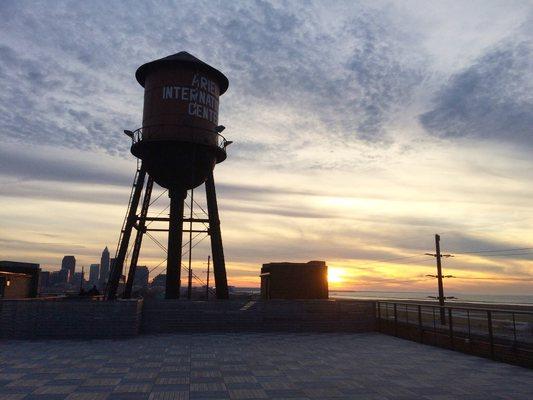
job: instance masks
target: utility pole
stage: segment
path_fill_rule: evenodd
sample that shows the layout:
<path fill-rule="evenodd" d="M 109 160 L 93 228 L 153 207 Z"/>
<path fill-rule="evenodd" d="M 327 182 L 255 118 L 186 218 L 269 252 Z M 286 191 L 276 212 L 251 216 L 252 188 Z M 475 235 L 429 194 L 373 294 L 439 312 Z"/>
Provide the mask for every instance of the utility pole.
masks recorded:
<path fill-rule="evenodd" d="M 442 268 L 441 261 L 442 257 L 454 257 L 450 254 L 441 254 L 440 245 L 440 235 L 435 234 L 435 254 L 429 253 L 424 253 L 436 258 L 437 271 L 437 275 L 427 275 L 425 276 L 433 277 L 437 278 L 438 282 L 438 297 L 440 312 L 440 319 L 442 325 L 446 325 L 445 308 L 444 310 L 446 296 L 444 296 L 443 281 Z M 448 275 L 444 277 L 452 277 L 454 276 Z"/>
<path fill-rule="evenodd" d="M 210 264 L 210 260 L 211 256 L 209 255 L 208 254 L 207 269 L 206 287 L 206 301 L 210 300 L 209 299 L 209 282 Z"/>
<path fill-rule="evenodd" d="M 444 297 L 443 281 L 442 274 L 442 270 L 441 259 L 442 257 L 440 249 L 440 235 L 435 234 L 435 242 L 436 254 L 435 254 L 437 266 L 438 293 L 439 298 L 440 314 L 441 324 L 445 326 L 446 322 L 444 304 L 445 306 Z"/>
<path fill-rule="evenodd" d="M 188 266 L 188 287 L 187 296 L 188 300 L 191 300 L 192 294 L 192 246 L 193 216 L 194 194 L 194 189 L 191 189 L 190 210 L 189 236 L 189 243 Z"/>

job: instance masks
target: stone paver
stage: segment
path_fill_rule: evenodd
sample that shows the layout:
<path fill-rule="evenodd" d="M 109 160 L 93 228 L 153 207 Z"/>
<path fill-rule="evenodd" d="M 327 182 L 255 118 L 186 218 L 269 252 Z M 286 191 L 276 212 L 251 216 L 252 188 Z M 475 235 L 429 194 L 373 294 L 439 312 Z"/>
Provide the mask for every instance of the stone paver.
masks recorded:
<path fill-rule="evenodd" d="M 406 399 L 440 400 L 457 399 L 473 400 L 478 399 L 533 399 L 533 371 L 522 368 L 378 334 L 226 333 L 149 335 L 123 340 L 70 341 L 66 340 L 40 341 L 5 341 L 0 344 L 0 400 L 118 400 L 123 399 L 164 400 L 231 399 L 239 400 L 258 399 L 367 399 L 371 400 Z"/>

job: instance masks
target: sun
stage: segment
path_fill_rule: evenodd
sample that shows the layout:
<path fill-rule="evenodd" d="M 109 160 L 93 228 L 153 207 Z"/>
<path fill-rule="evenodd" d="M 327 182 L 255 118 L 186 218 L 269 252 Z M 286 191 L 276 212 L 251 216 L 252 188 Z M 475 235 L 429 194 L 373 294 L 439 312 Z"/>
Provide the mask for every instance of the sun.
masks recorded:
<path fill-rule="evenodd" d="M 328 267 L 328 282 L 331 283 L 339 283 L 343 282 L 343 270 L 339 268 L 333 267 Z"/>

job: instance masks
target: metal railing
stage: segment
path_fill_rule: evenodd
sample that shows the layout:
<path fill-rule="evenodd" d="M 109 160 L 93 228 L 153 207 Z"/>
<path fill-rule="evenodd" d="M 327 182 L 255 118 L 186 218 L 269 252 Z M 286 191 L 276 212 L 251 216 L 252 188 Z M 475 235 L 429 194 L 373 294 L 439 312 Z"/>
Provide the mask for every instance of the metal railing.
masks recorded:
<path fill-rule="evenodd" d="M 489 357 L 528 366 L 533 366 L 533 311 L 516 309 L 484 308 L 448 305 L 443 307 L 445 315 L 445 324 L 441 324 L 440 316 L 441 308 L 438 304 L 400 302 L 388 301 L 376 301 L 376 314 L 378 331 L 418 341 L 422 343 L 430 344 L 470 353 Z"/>
<path fill-rule="evenodd" d="M 217 147 L 225 152 L 227 147 L 230 142 L 218 132 L 194 126 L 184 124 L 180 125 L 160 124 L 162 125 L 155 125 L 145 126 L 133 131 L 131 136 L 132 144 L 136 144 L 145 139 L 151 140 L 150 136 L 154 134 L 154 140 L 174 139 L 178 139 L 189 142 L 194 143 Z M 175 134 L 179 131 L 179 135 Z"/>

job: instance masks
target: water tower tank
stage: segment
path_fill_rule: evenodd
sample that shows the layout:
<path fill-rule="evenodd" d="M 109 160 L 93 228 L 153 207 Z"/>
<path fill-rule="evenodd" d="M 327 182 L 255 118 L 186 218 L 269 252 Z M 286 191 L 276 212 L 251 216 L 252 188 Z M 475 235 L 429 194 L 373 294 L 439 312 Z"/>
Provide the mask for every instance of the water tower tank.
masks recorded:
<path fill-rule="evenodd" d="M 225 141 L 217 130 L 218 122 L 219 96 L 228 89 L 228 79 L 221 72 L 186 52 L 180 52 L 170 56 L 144 64 L 136 72 L 136 79 L 145 88 L 143 118 L 142 128 L 136 132 L 131 150 L 134 155 L 142 159 L 148 173 L 159 185 L 172 190 L 185 192 L 202 184 L 217 163 L 221 162 L 226 158 Z"/>

